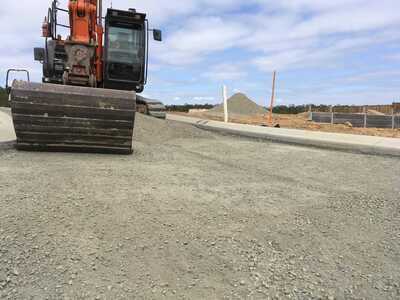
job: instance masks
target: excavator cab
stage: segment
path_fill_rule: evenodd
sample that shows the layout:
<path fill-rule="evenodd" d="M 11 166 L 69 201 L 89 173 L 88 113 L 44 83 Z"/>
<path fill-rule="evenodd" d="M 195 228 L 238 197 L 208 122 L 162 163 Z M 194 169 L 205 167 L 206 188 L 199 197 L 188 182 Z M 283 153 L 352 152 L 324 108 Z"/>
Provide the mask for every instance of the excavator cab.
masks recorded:
<path fill-rule="evenodd" d="M 104 63 L 103 70 L 103 84 L 105 88 L 124 90 L 133 90 L 139 93 L 142 92 L 147 80 L 148 54 L 148 43 L 149 39 L 148 32 L 148 23 L 146 18 L 146 14 L 138 13 L 133 8 L 127 11 L 123 11 L 114 9 L 108 9 L 105 21 Z M 161 32 L 154 30 L 154 39 L 161 41 Z"/>

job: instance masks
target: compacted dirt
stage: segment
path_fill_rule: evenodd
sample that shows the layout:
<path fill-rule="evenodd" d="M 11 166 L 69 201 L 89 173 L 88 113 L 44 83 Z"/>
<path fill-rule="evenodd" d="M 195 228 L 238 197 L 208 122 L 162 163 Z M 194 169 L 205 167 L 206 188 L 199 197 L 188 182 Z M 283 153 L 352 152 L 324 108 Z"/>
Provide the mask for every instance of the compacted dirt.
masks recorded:
<path fill-rule="evenodd" d="M 0 150 L 0 299 L 396 299 L 400 299 L 400 160 L 389 157 L 379 157 L 305 148 L 218 135 L 181 124 L 138 116 L 134 156 L 120 156 L 84 154 L 18 152 L 12 149 Z"/>

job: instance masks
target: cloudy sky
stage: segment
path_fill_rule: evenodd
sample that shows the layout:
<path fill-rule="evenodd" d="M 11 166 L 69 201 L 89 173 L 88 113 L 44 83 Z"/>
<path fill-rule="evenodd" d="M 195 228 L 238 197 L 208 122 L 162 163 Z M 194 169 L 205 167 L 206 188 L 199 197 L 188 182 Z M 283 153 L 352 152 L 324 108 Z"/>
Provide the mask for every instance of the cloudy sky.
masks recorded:
<path fill-rule="evenodd" d="M 114 8 L 126 9 L 132 7 L 147 13 L 152 26 L 164 30 L 164 43 L 151 42 L 150 76 L 145 95 L 159 99 L 167 103 L 219 103 L 221 96 L 221 85 L 225 82 L 231 94 L 237 91 L 243 91 L 260 104 L 265 104 L 270 96 L 272 71 L 276 69 L 278 73 L 277 95 L 279 103 L 286 104 L 320 103 L 331 104 L 358 104 L 389 103 L 400 100 L 400 0 L 394 0 L 236 0 L 184 0 L 178 1 L 156 0 L 113 0 Z M 1 35 L 0 52 L 0 85 L 4 85 L 5 70 L 11 67 L 24 67 L 30 69 L 34 80 L 41 80 L 41 65 L 33 61 L 33 46 L 42 47 L 41 23 L 51 0 L 24 0 L 16 1 L 4 0 L 0 7 Z M 67 0 L 60 0 L 60 6 L 67 5 Z M 106 7 L 110 5 L 111 0 L 104 0 Z"/>

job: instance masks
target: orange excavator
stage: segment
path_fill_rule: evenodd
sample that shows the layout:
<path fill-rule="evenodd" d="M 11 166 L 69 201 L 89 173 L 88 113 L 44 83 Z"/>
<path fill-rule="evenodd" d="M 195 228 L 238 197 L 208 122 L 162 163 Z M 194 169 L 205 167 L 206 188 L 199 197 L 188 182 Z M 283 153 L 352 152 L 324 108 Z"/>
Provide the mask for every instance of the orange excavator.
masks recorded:
<path fill-rule="evenodd" d="M 34 48 L 34 58 L 43 64 L 42 84 L 29 82 L 29 71 L 12 69 L 7 72 L 7 89 L 9 93 L 13 120 L 17 138 L 16 147 L 23 150 L 66 151 L 120 153 L 132 153 L 132 139 L 136 111 L 165 119 L 165 106 L 160 102 L 147 99 L 138 95 L 143 91 L 147 78 L 149 32 L 153 32 L 153 37 L 157 42 L 162 40 L 161 30 L 150 29 L 146 15 L 133 9 L 126 10 L 108 9 L 105 18 L 102 12 L 102 0 L 68 0 L 68 9 L 59 8 L 58 1 L 54 0 L 42 25 L 42 34 L 45 39 L 45 48 Z M 23 71 L 28 73 L 27 81 L 14 80 L 10 88 L 8 84 L 10 73 Z M 69 24 L 61 24 L 58 20 L 58 13 L 67 13 L 69 17 Z M 68 28 L 69 35 L 65 40 L 56 31 L 61 27 Z"/>

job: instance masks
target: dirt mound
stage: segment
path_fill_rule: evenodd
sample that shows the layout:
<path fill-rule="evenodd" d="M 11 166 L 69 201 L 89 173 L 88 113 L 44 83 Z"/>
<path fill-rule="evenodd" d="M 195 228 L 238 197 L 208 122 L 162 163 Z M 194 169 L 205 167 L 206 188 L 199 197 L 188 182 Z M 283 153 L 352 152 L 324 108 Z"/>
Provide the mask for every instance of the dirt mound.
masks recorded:
<path fill-rule="evenodd" d="M 246 96 L 245 94 L 241 93 L 237 93 L 228 99 L 228 110 L 230 114 L 237 115 L 243 115 L 250 116 L 255 115 L 264 114 L 268 112 L 268 110 L 261 106 L 257 104 Z M 214 115 L 222 115 L 224 112 L 224 107 L 222 103 L 207 112 L 207 114 Z"/>
<path fill-rule="evenodd" d="M 293 116 L 300 118 L 304 118 L 308 119 L 310 116 L 310 112 L 302 112 L 304 113 L 299 113 Z"/>
<path fill-rule="evenodd" d="M 370 109 L 368 109 L 367 113 L 373 115 L 381 115 L 381 116 L 386 114 L 381 112 L 380 112 L 376 110 Z"/>

